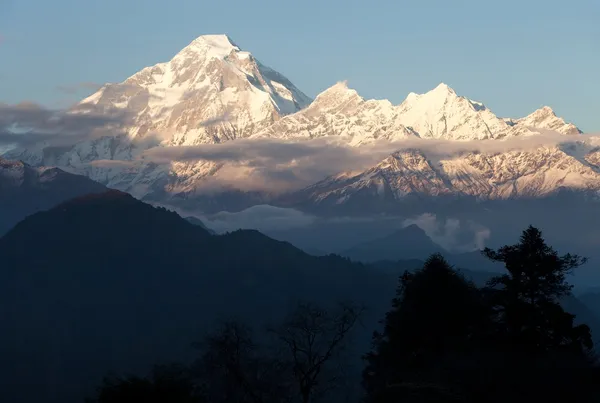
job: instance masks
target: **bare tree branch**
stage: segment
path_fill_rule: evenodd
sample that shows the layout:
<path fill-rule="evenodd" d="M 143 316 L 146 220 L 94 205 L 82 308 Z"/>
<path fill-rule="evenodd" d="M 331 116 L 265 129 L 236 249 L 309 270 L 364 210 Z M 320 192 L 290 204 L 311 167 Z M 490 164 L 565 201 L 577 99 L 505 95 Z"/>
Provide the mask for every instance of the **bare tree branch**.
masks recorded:
<path fill-rule="evenodd" d="M 281 326 L 269 330 L 286 348 L 290 356 L 292 363 L 293 374 L 302 402 L 307 403 L 313 400 L 318 395 L 330 390 L 337 379 L 337 376 L 328 377 L 324 374 L 338 353 L 342 351 L 350 331 L 355 327 L 364 311 L 364 307 L 349 303 L 341 304 L 337 312 L 331 313 L 324 309 L 313 304 L 304 302 L 299 304 L 294 311 L 290 313 Z"/>

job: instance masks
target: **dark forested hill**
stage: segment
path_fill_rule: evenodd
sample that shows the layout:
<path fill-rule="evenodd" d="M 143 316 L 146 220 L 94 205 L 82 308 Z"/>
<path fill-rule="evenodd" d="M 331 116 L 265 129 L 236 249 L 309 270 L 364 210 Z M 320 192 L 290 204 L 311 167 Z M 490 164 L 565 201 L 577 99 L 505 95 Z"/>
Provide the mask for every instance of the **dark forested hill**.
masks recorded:
<path fill-rule="evenodd" d="M 18 224 L 0 240 L 0 394 L 6 402 L 62 403 L 81 402 L 83 397 L 94 393 L 94 388 L 108 371 L 123 373 L 145 373 L 154 363 L 194 359 L 190 345 L 212 329 L 216 320 L 234 318 L 259 326 L 276 321 L 300 298 L 325 305 L 351 299 L 368 307 L 351 349 L 356 360 L 369 349 L 371 335 L 388 308 L 402 270 L 417 268 L 419 261 L 387 262 L 369 266 L 334 255 L 314 257 L 288 243 L 274 240 L 256 231 L 238 231 L 222 235 L 212 235 L 200 226 L 194 225 L 172 212 L 145 204 L 122 192 L 108 191 L 71 200 L 46 211 L 33 214 Z"/>

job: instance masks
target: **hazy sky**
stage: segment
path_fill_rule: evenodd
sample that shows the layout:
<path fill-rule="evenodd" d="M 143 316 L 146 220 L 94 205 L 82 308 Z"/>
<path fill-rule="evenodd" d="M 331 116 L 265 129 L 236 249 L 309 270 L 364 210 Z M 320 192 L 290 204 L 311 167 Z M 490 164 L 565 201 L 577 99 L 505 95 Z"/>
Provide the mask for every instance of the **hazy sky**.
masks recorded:
<path fill-rule="evenodd" d="M 458 93 L 483 102 L 499 116 L 522 116 L 545 104 L 589 133 L 600 131 L 600 0 L 505 0 L 501 1 L 441 0 L 306 0 L 302 1 L 242 0 L 0 0 L 0 102 L 36 101 L 52 107 L 64 106 L 90 93 L 89 83 L 118 82 L 146 66 L 167 60 L 200 34 L 226 33 L 242 48 L 251 52 L 261 61 L 284 74 L 308 95 L 313 96 L 338 81 L 345 80 L 365 98 L 387 98 L 399 104 L 409 92 L 424 92 L 443 82 L 453 87 Z M 79 87 L 79 93 L 70 94 L 61 87 Z"/>

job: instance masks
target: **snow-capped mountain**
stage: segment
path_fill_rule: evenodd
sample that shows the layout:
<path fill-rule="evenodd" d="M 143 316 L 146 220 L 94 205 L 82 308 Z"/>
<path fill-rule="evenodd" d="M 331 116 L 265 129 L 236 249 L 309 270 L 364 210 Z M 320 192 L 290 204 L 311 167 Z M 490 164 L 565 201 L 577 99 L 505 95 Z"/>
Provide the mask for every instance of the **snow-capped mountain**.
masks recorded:
<path fill-rule="evenodd" d="M 282 75 L 263 65 L 248 52 L 241 50 L 227 35 L 208 35 L 199 37 L 181 51 L 171 61 L 144 68 L 120 84 L 107 84 L 94 94 L 83 100 L 78 108 L 85 109 L 87 103 L 99 106 L 125 108 L 133 115 L 135 124 L 129 129 L 129 136 L 134 137 L 156 133 L 170 145 L 192 145 L 206 143 L 214 143 L 246 137 L 271 124 L 287 114 L 294 113 L 309 104 L 311 100 Z"/>
<path fill-rule="evenodd" d="M 338 136 L 353 147 L 371 143 L 376 140 L 384 140 L 393 141 L 413 137 L 419 137 L 419 134 L 412 129 L 402 124 L 400 115 L 397 107 L 387 100 L 365 100 L 354 90 L 349 88 L 345 82 L 339 82 L 317 96 L 313 102 L 305 109 L 297 113 L 285 117 L 264 130 L 255 134 L 252 138 L 277 138 L 295 140 L 305 140 L 328 136 Z"/>
<path fill-rule="evenodd" d="M 299 140 L 330 136 L 338 136 L 351 146 L 359 146 L 379 140 L 396 141 L 409 138 L 455 140 L 472 140 L 499 139 L 513 136 L 535 134 L 530 128 L 560 129 L 569 132 L 573 126 L 556 117 L 550 108 L 545 108 L 523 119 L 513 121 L 499 118 L 482 104 L 458 95 L 454 90 L 443 83 L 425 94 L 412 93 L 399 105 L 393 105 L 389 100 L 365 100 L 354 89 L 350 89 L 345 82 L 340 82 L 319 94 L 307 108 L 294 114 L 289 115 L 251 137 L 256 138 L 279 138 Z"/>
<path fill-rule="evenodd" d="M 212 144 L 263 139 L 296 142 L 325 137 L 336 138 L 349 147 L 360 147 L 377 142 L 390 143 L 390 156 L 368 169 L 336 174 L 301 191 L 311 203 L 331 201 L 335 204 L 345 203 L 357 193 L 395 199 L 411 194 L 427 196 L 444 195 L 467 195 L 479 198 L 501 198 L 548 195 L 561 186 L 579 189 L 600 189 L 597 162 L 600 158 L 592 146 L 579 146 L 571 151 L 561 146 L 541 147 L 521 152 L 467 153 L 452 157 L 432 159 L 418 149 L 398 151 L 397 141 L 503 141 L 510 138 L 539 135 L 540 128 L 566 135 L 582 134 L 578 128 L 560 118 L 548 107 L 544 107 L 523 118 L 499 118 L 483 104 L 459 95 L 445 83 L 424 94 L 411 93 L 399 106 L 385 100 L 366 100 L 344 83 L 337 83 L 311 100 L 282 75 L 262 64 L 224 35 L 200 36 L 168 62 L 145 68 L 119 84 L 108 84 L 79 104 L 71 112 L 125 110 L 129 121 L 122 134 L 80 142 L 69 148 L 39 148 L 12 151 L 10 156 L 38 165 L 55 165 L 85 175 L 110 187 L 129 192 L 141 199 L 164 204 L 185 204 L 188 209 L 196 204 L 214 211 L 274 200 L 262 190 L 255 192 L 241 191 L 229 184 L 215 190 L 229 172 L 227 163 L 205 160 L 159 162 L 148 159 L 144 152 L 149 149 Z M 251 162 L 248 172 L 254 169 Z"/>
<path fill-rule="evenodd" d="M 107 84 L 94 94 L 85 99 L 73 109 L 72 113 L 121 109 L 126 110 L 129 122 L 125 135 L 99 138 L 78 143 L 67 151 L 44 149 L 15 150 L 7 156 L 14 159 L 22 159 L 37 165 L 56 165 L 88 176 L 111 187 L 129 192 L 138 197 L 162 197 L 163 193 L 182 194 L 193 191 L 198 183 L 219 170 L 220 164 L 205 161 L 175 162 L 169 165 L 159 165 L 141 160 L 141 153 L 151 147 L 186 146 L 222 142 L 247 137 L 274 123 L 283 116 L 298 111 L 312 101 L 281 74 L 262 64 L 251 53 L 241 50 L 227 35 L 205 35 L 198 38 L 182 50 L 170 61 L 145 68 L 119 84 Z M 122 161 L 134 161 L 127 164 Z"/>
<path fill-rule="evenodd" d="M 411 195 L 428 196 L 466 196 L 481 200 L 532 198 L 549 196 L 562 189 L 600 192 L 600 150 L 583 143 L 568 145 L 542 146 L 530 151 L 517 150 L 499 153 L 487 153 L 473 152 L 453 157 L 438 159 L 429 157 L 426 152 L 419 150 L 405 150 L 394 153 L 378 164 L 360 173 L 343 173 L 332 176 L 299 192 L 303 203 L 310 202 L 329 206 L 349 203 L 352 198 L 391 200 L 401 200 Z"/>
<path fill-rule="evenodd" d="M 544 106 L 531 114 L 523 118 L 515 120 L 516 121 L 509 120 L 509 124 L 514 125 L 552 130 L 556 131 L 562 134 L 569 135 L 575 135 L 582 134 L 582 131 L 573 124 L 565 122 L 565 120 L 556 116 L 555 112 L 548 106 Z"/>
<path fill-rule="evenodd" d="M 507 136 L 510 131 L 510 126 L 504 121 L 498 118 L 481 103 L 457 95 L 455 91 L 443 83 L 431 91 L 425 94 L 410 93 L 406 99 L 398 108 L 402 123 L 416 130 L 422 138 L 444 139 L 451 140 L 476 140 L 501 138 Z"/>

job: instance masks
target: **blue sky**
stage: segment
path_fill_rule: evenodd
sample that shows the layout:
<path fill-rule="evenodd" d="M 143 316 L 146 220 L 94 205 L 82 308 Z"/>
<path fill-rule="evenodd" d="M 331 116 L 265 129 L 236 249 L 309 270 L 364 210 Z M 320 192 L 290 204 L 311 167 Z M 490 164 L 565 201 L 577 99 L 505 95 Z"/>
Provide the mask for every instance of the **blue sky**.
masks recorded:
<path fill-rule="evenodd" d="M 0 102 L 35 101 L 51 107 L 65 106 L 90 92 L 84 89 L 77 94 L 68 94 L 57 88 L 85 83 L 119 82 L 143 67 L 167 60 L 200 34 L 226 33 L 242 48 L 251 52 L 261 61 L 284 74 L 308 95 L 313 96 L 338 81 L 345 80 L 365 98 L 387 98 L 399 104 L 409 92 L 425 92 L 443 81 L 453 87 L 458 93 L 483 102 L 499 116 L 523 116 L 546 104 L 587 132 L 600 132 L 600 0 L 505 0 L 501 2 L 461 0 L 319 0 L 290 1 L 202 0 L 0 0 Z"/>

